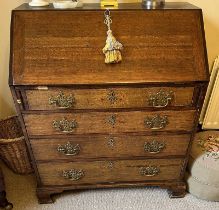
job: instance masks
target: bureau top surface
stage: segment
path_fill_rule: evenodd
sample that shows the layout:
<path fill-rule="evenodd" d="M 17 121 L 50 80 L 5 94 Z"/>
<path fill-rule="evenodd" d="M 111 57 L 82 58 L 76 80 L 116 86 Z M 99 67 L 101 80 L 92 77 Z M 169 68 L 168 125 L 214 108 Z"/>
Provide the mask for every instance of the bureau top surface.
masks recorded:
<path fill-rule="evenodd" d="M 51 85 L 116 84 L 155 83 L 163 82 L 168 83 L 206 81 L 208 80 L 208 66 L 201 10 L 189 4 L 185 3 L 178 4 L 174 3 L 171 4 L 167 3 L 164 10 L 162 9 L 148 10 L 142 9 L 141 4 L 134 4 L 120 5 L 120 8 L 111 11 L 112 23 L 112 31 L 117 40 L 125 46 L 122 52 L 122 62 L 118 64 L 104 64 L 105 57 L 102 51 L 106 41 L 106 33 L 107 29 L 104 23 L 104 11 L 97 5 L 86 5 L 83 9 L 71 10 L 54 10 L 51 5 L 47 8 L 43 9 L 30 8 L 27 4 L 24 4 L 13 11 L 12 15 L 11 32 L 11 45 L 10 76 L 9 83 L 12 85 Z"/>
<path fill-rule="evenodd" d="M 199 8 L 189 3 L 185 2 L 166 2 L 165 5 L 155 7 L 159 10 L 174 9 L 199 9 Z M 142 4 L 138 3 L 120 3 L 118 7 L 118 8 L 109 7 L 111 8 L 109 9 L 120 10 L 146 10 L 146 9 Z M 55 9 L 53 6 L 53 4 L 49 4 L 48 6 L 42 7 L 32 7 L 28 5 L 30 4 L 25 3 L 14 9 L 17 10 L 27 10 L 36 11 L 55 10 L 61 10 L 59 9 Z M 105 10 L 105 8 L 103 8 L 97 3 L 87 3 L 89 4 L 84 4 L 83 7 L 74 8 L 68 9 L 64 9 L 67 10 Z"/>

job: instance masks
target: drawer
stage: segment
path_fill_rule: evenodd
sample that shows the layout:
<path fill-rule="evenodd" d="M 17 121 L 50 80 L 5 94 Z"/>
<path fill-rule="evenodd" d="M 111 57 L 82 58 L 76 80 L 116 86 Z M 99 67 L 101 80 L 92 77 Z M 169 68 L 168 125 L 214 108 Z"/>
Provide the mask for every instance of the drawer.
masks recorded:
<path fill-rule="evenodd" d="M 31 139 L 31 144 L 34 155 L 36 160 L 56 160 L 60 159 L 65 160 L 73 160 L 85 158 L 99 158 L 122 157 L 136 157 L 140 156 L 153 158 L 154 157 L 185 156 L 190 139 L 189 133 L 184 135 L 161 135 L 155 136 L 133 135 L 125 136 L 101 135 L 85 137 L 72 137 L 61 139 Z"/>
<path fill-rule="evenodd" d="M 154 159 L 150 160 L 119 160 L 109 161 L 79 162 L 57 163 L 56 162 L 46 163 L 42 163 L 38 164 L 38 168 L 41 179 L 43 185 L 71 185 L 88 184 L 103 183 L 126 182 L 151 181 L 152 180 L 176 180 L 180 179 L 180 175 L 182 167 L 183 160 L 179 159 Z"/>
<path fill-rule="evenodd" d="M 175 130 L 191 131 L 193 128 L 194 119 L 196 111 L 194 110 L 189 110 L 185 111 L 175 111 L 151 112 L 143 111 L 121 112 L 97 112 L 75 113 L 50 113 L 28 114 L 23 115 L 25 123 L 29 136 L 38 135 L 55 135 L 78 134 L 105 133 L 116 133 L 133 132 L 156 131 L 177 131 Z"/>
<path fill-rule="evenodd" d="M 97 109 L 120 108 L 134 108 L 153 107 L 162 108 L 168 106 L 193 106 L 194 87 L 163 87 L 125 88 L 121 88 L 117 88 L 99 89 L 79 89 L 57 88 L 50 88 L 47 90 L 26 90 L 26 96 L 28 104 L 28 108 L 31 110 L 46 110 L 69 109 Z"/>

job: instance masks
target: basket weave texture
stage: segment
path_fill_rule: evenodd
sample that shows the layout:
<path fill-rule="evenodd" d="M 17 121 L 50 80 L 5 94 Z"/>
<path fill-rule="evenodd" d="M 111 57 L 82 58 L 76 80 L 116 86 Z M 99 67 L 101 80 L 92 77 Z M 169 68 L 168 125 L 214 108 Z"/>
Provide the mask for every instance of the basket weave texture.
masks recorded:
<path fill-rule="evenodd" d="M 8 167 L 14 171 L 16 173 L 23 174 L 27 174 L 33 172 L 33 169 L 31 165 L 27 151 L 26 145 L 22 130 L 17 116 L 13 116 L 0 121 L 0 158 L 6 163 Z"/>

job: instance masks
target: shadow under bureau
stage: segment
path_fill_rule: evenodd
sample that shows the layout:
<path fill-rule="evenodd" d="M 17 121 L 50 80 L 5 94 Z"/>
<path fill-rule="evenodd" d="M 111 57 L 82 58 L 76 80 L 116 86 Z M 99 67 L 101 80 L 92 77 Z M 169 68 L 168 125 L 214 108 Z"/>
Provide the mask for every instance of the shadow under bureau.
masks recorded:
<path fill-rule="evenodd" d="M 120 4 L 119 8 L 111 11 L 113 32 L 116 37 L 124 46 L 122 53 L 123 61 L 117 64 L 105 64 L 102 49 L 105 45 L 106 35 L 106 27 L 104 23 L 104 10 L 100 8 L 98 4 L 88 4 L 81 8 L 65 10 L 56 10 L 51 6 L 39 9 L 31 8 L 26 3 L 12 11 L 10 75 L 9 82 L 19 118 L 21 122 L 37 180 L 37 194 L 40 203 L 47 203 L 52 202 L 50 195 L 67 190 L 98 188 L 144 186 L 158 186 L 169 189 L 171 197 L 183 197 L 185 193 L 184 173 L 187 163 L 191 142 L 197 127 L 199 115 L 209 78 L 202 14 L 200 9 L 187 3 L 166 3 L 164 7 L 151 10 L 144 9 L 140 4 Z"/>

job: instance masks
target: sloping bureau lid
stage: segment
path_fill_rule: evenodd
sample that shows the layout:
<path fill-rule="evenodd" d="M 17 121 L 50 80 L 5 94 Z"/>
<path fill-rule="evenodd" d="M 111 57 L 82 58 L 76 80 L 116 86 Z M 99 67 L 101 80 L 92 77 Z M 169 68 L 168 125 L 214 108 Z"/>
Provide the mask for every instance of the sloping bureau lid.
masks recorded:
<path fill-rule="evenodd" d="M 11 34 L 11 58 L 10 81 L 10 85 L 51 85 L 74 84 L 111 84 L 144 83 L 171 82 L 180 82 L 203 81 L 208 80 L 208 67 L 206 54 L 202 15 L 201 10 L 189 4 L 179 4 L 167 3 L 164 9 L 148 10 L 142 9 L 140 4 L 130 4 L 120 5 L 120 8 L 111 11 L 112 21 L 112 30 L 114 35 L 124 46 L 122 53 L 123 61 L 119 64 L 105 64 L 102 49 L 104 47 L 106 39 L 106 26 L 104 23 L 104 10 L 100 9 L 98 5 L 87 5 L 82 9 L 58 10 L 53 9 L 51 4 L 49 8 L 35 9 L 29 7 L 25 4 L 12 12 Z"/>

